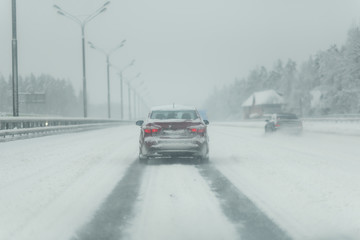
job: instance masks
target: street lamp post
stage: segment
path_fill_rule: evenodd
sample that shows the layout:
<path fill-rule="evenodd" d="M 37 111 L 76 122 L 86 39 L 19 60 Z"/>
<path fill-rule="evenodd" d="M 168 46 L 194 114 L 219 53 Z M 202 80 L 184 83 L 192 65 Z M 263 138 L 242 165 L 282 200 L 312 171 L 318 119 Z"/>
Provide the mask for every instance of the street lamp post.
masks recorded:
<path fill-rule="evenodd" d="M 125 119 L 124 118 L 124 99 L 123 88 L 123 72 L 128 68 L 131 66 L 133 66 L 135 62 L 134 58 L 129 64 L 122 68 L 121 69 L 117 67 L 112 64 L 109 64 L 113 67 L 118 70 L 118 72 L 120 80 L 120 106 L 121 120 Z"/>
<path fill-rule="evenodd" d="M 94 18 L 103 12 L 107 10 L 106 6 L 111 3 L 109 2 L 111 1 L 107 1 L 99 8 L 94 12 L 88 16 L 84 19 L 80 19 L 64 10 L 57 5 L 54 5 L 54 7 L 57 11 L 57 13 L 66 17 L 67 17 L 73 21 L 80 25 L 81 29 L 82 41 L 82 63 L 83 83 L 83 98 L 84 118 L 88 117 L 87 116 L 87 97 L 86 78 L 86 74 L 85 53 L 85 28 L 86 24 L 92 20 Z"/>
<path fill-rule="evenodd" d="M 138 97 L 137 101 L 138 105 L 137 110 L 139 115 L 141 115 L 145 113 L 144 104 L 145 101 L 144 101 L 143 97 L 149 93 L 148 90 L 147 86 L 143 86 L 143 88 L 139 90 L 143 90 L 141 91 L 141 95 L 139 94 L 138 93 Z"/>
<path fill-rule="evenodd" d="M 137 113 L 136 110 L 137 110 L 136 106 L 137 102 L 136 100 L 137 96 L 137 93 L 135 89 L 133 89 L 133 93 L 134 93 L 133 99 L 134 113 L 134 119 L 138 118 L 137 117 Z"/>
<path fill-rule="evenodd" d="M 123 75 L 122 71 L 119 72 L 120 84 L 120 118 L 122 121 L 124 116 L 123 105 Z"/>
<path fill-rule="evenodd" d="M 143 105 L 144 101 L 143 99 L 144 95 L 148 94 L 148 87 L 143 85 L 144 82 L 142 81 L 139 85 L 139 87 L 137 93 L 137 113 L 140 117 L 144 112 Z"/>
<path fill-rule="evenodd" d="M 128 97 L 129 111 L 129 120 L 133 119 L 132 118 L 131 113 L 131 89 L 130 84 L 131 83 L 127 82 L 128 88 Z"/>
<path fill-rule="evenodd" d="M 124 90 L 123 82 L 122 71 L 119 72 L 120 84 L 120 120 L 124 120 L 124 101 L 123 94 L 124 96 L 123 92 Z"/>
<path fill-rule="evenodd" d="M 137 106 L 138 102 L 137 101 L 138 96 L 139 98 L 139 93 L 135 90 L 138 89 L 144 84 L 144 81 L 141 81 L 138 85 L 137 87 L 134 87 L 133 92 L 134 93 L 133 100 L 134 114 L 134 118 L 136 119 L 138 111 Z"/>
<path fill-rule="evenodd" d="M 112 55 L 115 51 L 123 46 L 126 40 L 123 40 L 119 45 L 108 52 L 107 52 L 100 48 L 95 46 L 92 42 L 88 42 L 91 48 L 98 50 L 104 54 L 106 58 L 107 70 L 107 97 L 108 113 L 108 117 L 110 120 L 111 116 L 111 110 L 110 91 L 110 60 L 109 62 L 110 55 Z"/>
<path fill-rule="evenodd" d="M 121 120 L 125 119 L 124 118 L 124 102 L 123 95 L 124 97 L 123 90 L 123 72 L 129 67 L 134 65 L 135 61 L 134 58 L 130 63 L 121 69 L 118 68 L 111 64 L 111 66 L 112 66 L 118 70 L 118 72 L 120 80 L 120 106 Z"/>
<path fill-rule="evenodd" d="M 17 43 L 17 33 L 16 22 L 17 24 L 16 17 L 16 0 L 12 0 L 12 80 L 13 100 L 13 115 L 14 117 L 19 116 L 19 108 L 18 89 L 18 64 Z"/>
<path fill-rule="evenodd" d="M 141 73 L 138 73 L 137 75 L 128 81 L 127 80 L 128 90 L 128 95 L 129 111 L 129 120 L 133 119 L 132 118 L 131 109 L 131 87 L 130 82 L 135 79 L 139 77 Z"/>

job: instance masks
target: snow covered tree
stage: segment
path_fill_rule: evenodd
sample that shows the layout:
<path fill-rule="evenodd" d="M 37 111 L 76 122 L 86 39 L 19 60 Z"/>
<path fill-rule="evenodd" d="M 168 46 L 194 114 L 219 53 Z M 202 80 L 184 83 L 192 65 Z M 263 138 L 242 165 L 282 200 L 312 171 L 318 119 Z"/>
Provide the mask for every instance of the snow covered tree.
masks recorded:
<path fill-rule="evenodd" d="M 271 89 L 283 94 L 286 104 L 286 110 L 300 114 L 313 115 L 360 113 L 360 27 L 356 25 L 350 28 L 346 43 L 340 48 L 335 45 L 330 46 L 327 50 L 319 51 L 314 57 L 310 57 L 307 61 L 301 64 L 301 68 L 298 71 L 296 62 L 290 59 L 284 64 L 279 59 L 275 64 L 272 69 L 268 70 L 264 67 L 258 67 L 250 71 L 248 76 L 241 81 L 237 80 L 232 84 L 212 94 L 211 100 L 216 99 L 216 104 L 208 104 L 210 111 L 215 106 L 222 111 L 221 116 L 228 116 L 237 112 L 243 101 L 250 96 L 253 92 Z"/>

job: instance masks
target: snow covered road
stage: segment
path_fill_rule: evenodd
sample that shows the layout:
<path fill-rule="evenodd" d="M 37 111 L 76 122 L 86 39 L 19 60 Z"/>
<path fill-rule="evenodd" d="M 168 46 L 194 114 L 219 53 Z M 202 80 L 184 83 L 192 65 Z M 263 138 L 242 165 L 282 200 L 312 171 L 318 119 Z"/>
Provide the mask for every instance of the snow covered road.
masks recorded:
<path fill-rule="evenodd" d="M 0 239 L 38 239 L 69 239 L 77 229 L 86 223 L 123 175 L 127 168 L 134 160 L 137 153 L 135 127 L 119 127 L 72 134 L 68 134 L 0 143 Z"/>
<path fill-rule="evenodd" d="M 360 239 L 360 159 L 359 137 L 353 136 L 316 134 L 306 132 L 300 137 L 284 135 L 265 137 L 261 128 L 250 128 L 212 124 L 209 128 L 211 165 L 195 165 L 181 159 L 173 162 L 153 161 L 147 166 L 136 164 L 138 127 L 128 126 L 0 143 L 0 239 L 10 240 L 47 239 L 155 239 L 245 239 L 296 239 L 300 240 L 331 239 Z"/>
<path fill-rule="evenodd" d="M 340 239 L 353 240 L 360 239 L 360 172 L 360 137 L 331 134 L 321 134 L 305 131 L 302 136 L 276 134 L 271 136 L 265 136 L 262 128 L 242 128 L 218 126 L 213 125 L 210 133 L 212 137 L 211 154 L 212 163 L 242 192 L 247 196 L 263 211 L 293 238 L 301 240 L 307 239 L 336 240 Z"/>
<path fill-rule="evenodd" d="M 146 239 L 176 239 L 180 240 L 185 239 L 236 239 L 236 233 L 235 229 L 222 213 L 218 201 L 207 184 L 202 178 L 195 167 L 190 165 L 168 165 L 166 164 L 149 166 L 145 174 L 142 188 L 139 195 L 140 202 L 136 207 L 138 216 L 135 219 L 128 234 L 129 239 L 139 240 Z"/>

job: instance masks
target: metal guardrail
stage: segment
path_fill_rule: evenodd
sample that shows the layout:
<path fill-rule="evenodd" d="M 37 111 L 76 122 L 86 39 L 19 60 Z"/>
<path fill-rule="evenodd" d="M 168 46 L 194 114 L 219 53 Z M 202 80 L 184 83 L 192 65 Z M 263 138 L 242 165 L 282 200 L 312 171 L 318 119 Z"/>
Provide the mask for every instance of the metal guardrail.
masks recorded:
<path fill-rule="evenodd" d="M 331 117 L 327 118 L 303 118 L 301 119 L 305 122 L 324 122 L 341 123 L 360 123 L 360 117 Z"/>
<path fill-rule="evenodd" d="M 305 122 L 325 122 L 342 123 L 346 122 L 351 123 L 360 123 L 360 116 L 356 115 L 357 116 L 338 116 L 320 117 L 304 117 L 302 118 L 300 117 L 301 120 Z M 269 118 L 257 118 L 255 119 L 249 119 L 241 120 L 241 122 L 260 122 L 264 121 Z"/>
<path fill-rule="evenodd" d="M 14 118 L 10 117 L 0 118 L 0 141 L 9 139 L 30 137 L 34 137 L 46 135 L 55 134 L 66 132 L 83 131 L 93 129 L 108 127 L 116 125 L 134 123 L 130 121 L 112 120 L 96 119 L 66 118 L 40 118 L 18 117 Z"/>

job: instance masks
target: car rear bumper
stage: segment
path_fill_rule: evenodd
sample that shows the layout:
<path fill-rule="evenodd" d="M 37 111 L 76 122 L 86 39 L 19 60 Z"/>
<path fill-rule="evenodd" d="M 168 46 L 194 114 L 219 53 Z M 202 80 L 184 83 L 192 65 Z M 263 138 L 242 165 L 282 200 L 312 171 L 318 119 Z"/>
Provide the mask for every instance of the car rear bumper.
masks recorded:
<path fill-rule="evenodd" d="M 141 148 L 141 155 L 144 157 L 163 157 L 170 156 L 168 157 L 177 156 L 183 156 L 187 157 L 196 156 L 202 156 L 206 154 L 208 150 L 207 146 L 207 142 L 205 137 L 200 138 L 172 139 L 160 139 L 162 138 L 154 139 L 155 138 L 145 140 Z"/>
<path fill-rule="evenodd" d="M 287 133 L 300 133 L 304 130 L 303 129 L 302 127 L 279 127 L 281 128 L 276 128 L 276 131 Z"/>

